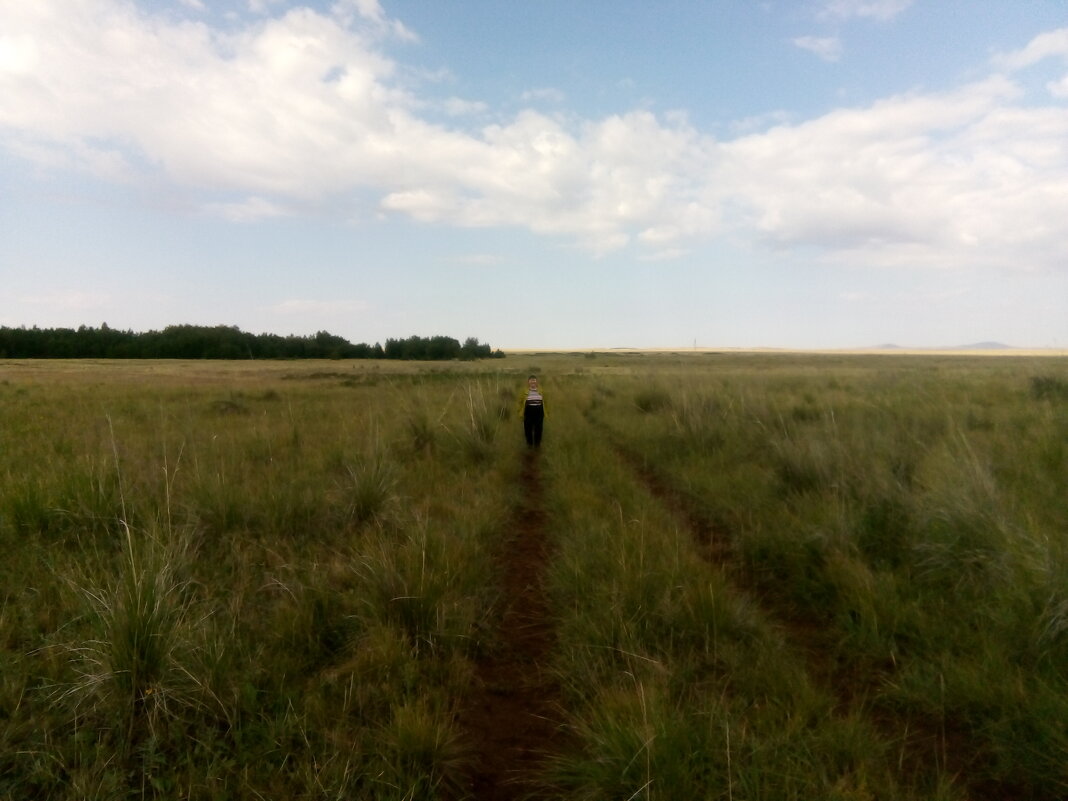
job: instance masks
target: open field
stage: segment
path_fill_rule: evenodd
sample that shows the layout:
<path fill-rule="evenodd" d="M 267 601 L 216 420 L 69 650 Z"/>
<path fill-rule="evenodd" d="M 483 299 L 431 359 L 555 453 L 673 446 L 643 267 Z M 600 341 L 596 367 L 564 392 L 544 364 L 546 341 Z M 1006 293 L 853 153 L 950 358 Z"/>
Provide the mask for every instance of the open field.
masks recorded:
<path fill-rule="evenodd" d="M 0 753 L 0 798 L 735 799 L 1061 799 L 1068 789 L 1068 359 L 1018 354 L 552 353 L 528 352 L 489 362 L 0 362 Z M 517 394 L 529 372 L 538 372 L 547 396 L 546 442 L 537 454 L 527 453 L 515 413 Z"/>
<path fill-rule="evenodd" d="M 641 355 L 652 354 L 681 356 L 711 354 L 743 356 L 748 355 L 790 355 L 798 357 L 817 355 L 894 356 L 910 355 L 970 357 L 974 356 L 1039 357 L 1059 358 L 1068 357 L 1068 349 L 1000 347 L 996 348 L 911 348 L 903 347 L 836 349 L 813 349 L 799 350 L 768 348 L 719 348 L 698 346 L 691 348 L 575 348 L 555 353 L 582 354 L 589 353 L 609 355 Z M 514 349 L 507 351 L 514 355 L 538 354 L 545 352 L 537 349 Z"/>

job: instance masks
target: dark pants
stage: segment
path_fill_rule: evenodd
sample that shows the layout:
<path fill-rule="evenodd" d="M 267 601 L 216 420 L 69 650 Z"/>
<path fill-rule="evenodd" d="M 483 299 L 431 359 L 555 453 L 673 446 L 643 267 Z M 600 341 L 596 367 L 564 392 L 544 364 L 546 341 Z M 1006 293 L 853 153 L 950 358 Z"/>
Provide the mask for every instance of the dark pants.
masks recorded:
<path fill-rule="evenodd" d="M 531 447 L 538 447 L 541 443 L 543 428 L 544 412 L 541 407 L 529 407 L 525 409 L 523 418 L 524 426 L 524 432 L 527 445 Z"/>

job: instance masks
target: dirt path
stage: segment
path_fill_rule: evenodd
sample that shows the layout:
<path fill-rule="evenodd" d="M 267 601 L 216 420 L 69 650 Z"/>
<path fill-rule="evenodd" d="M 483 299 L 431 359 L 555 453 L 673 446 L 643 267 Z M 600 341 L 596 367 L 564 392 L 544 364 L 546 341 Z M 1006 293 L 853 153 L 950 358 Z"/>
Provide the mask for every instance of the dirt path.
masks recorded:
<path fill-rule="evenodd" d="M 468 789 L 470 796 L 479 801 L 505 801 L 536 797 L 535 781 L 541 761 L 552 751 L 553 743 L 560 728 L 559 694 L 546 669 L 553 642 L 553 631 L 543 584 L 546 565 L 550 555 L 537 451 L 526 453 L 521 476 L 526 495 L 506 528 L 508 534 L 497 557 L 501 578 L 501 607 L 497 622 L 496 647 L 477 664 L 475 688 L 466 700 L 460 722 L 468 734 L 475 755 Z"/>

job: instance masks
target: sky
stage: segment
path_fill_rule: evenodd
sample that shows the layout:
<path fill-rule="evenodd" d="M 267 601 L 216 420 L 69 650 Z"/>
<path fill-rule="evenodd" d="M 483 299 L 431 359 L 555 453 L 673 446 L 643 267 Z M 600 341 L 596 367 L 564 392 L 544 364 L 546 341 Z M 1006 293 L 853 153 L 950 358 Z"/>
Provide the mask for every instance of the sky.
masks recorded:
<path fill-rule="evenodd" d="M 172 324 L 233 325 L 250 332 L 306 335 L 325 330 L 357 343 L 418 336 L 474 337 L 497 348 L 780 348 L 941 347 L 993 341 L 1020 347 L 1068 348 L 1068 3 L 1063 0 L 462 0 L 0 0 L 0 325 L 158 330 Z"/>

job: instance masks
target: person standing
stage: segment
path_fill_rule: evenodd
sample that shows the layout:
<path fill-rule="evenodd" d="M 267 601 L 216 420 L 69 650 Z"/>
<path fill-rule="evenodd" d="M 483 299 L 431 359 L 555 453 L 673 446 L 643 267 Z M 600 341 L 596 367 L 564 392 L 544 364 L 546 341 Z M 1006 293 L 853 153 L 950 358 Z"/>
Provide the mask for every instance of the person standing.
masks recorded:
<path fill-rule="evenodd" d="M 536 375 L 529 375 L 525 389 L 520 395 L 519 404 L 524 426 L 524 433 L 527 445 L 531 448 L 539 448 L 541 443 L 545 413 L 544 400 Z"/>

